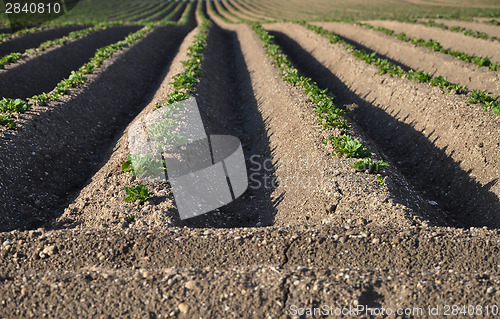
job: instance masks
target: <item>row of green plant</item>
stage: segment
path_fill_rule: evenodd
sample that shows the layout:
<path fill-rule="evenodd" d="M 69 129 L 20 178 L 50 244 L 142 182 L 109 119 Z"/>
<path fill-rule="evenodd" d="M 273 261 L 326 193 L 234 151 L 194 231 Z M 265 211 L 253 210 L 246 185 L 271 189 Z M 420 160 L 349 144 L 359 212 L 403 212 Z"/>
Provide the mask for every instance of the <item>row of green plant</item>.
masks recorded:
<path fill-rule="evenodd" d="M 234 23 L 234 22 L 228 19 L 219 13 L 215 7 L 215 3 L 214 5 L 213 1 L 207 1 L 208 10 L 214 15 L 219 17 L 222 20 L 227 23 L 231 23 L 230 24 Z"/>
<path fill-rule="evenodd" d="M 500 21 L 499 20 L 491 19 L 492 20 L 483 21 L 488 24 L 497 25 L 497 26 L 500 25 Z"/>
<path fill-rule="evenodd" d="M 115 52 L 123 49 L 129 46 L 141 38 L 146 34 L 152 30 L 152 26 L 146 26 L 140 30 L 127 36 L 125 39 L 97 50 L 95 54 L 88 63 L 84 64 L 81 68 L 76 71 L 72 71 L 70 76 L 58 83 L 55 89 L 48 93 L 41 93 L 25 100 L 21 99 L 17 99 L 3 98 L 0 102 L 0 112 L 5 113 L 24 113 L 35 103 L 39 105 L 45 105 L 48 100 L 55 100 L 67 93 L 70 88 L 76 88 L 83 85 L 88 80 L 85 76 L 94 72 L 99 67 Z M 4 117 L 10 115 L 3 115 L 1 124 L 7 126 L 11 129 L 15 127 L 15 123 L 11 123 L 12 117 Z"/>
<path fill-rule="evenodd" d="M 146 18 L 139 20 L 140 23 L 147 23 L 154 19 L 155 19 L 163 15 L 168 12 L 169 12 L 167 16 L 170 15 L 170 16 L 174 14 L 176 10 L 175 11 L 174 5 L 175 7 L 176 2 L 171 2 L 171 3 L 167 5 L 164 9 L 157 12 L 146 17 Z"/>
<path fill-rule="evenodd" d="M 0 43 L 4 41 L 8 40 L 15 37 L 21 36 L 32 33 L 38 32 L 42 30 L 42 28 L 38 27 L 34 27 L 36 28 L 24 28 L 18 31 L 11 33 L 4 33 L 0 34 Z"/>
<path fill-rule="evenodd" d="M 425 71 L 418 71 L 412 70 L 406 71 L 399 66 L 385 59 L 378 57 L 376 52 L 368 53 L 366 51 L 356 49 L 353 45 L 349 44 L 334 33 L 326 30 L 320 26 L 311 25 L 304 21 L 295 22 L 303 25 L 309 29 L 314 31 L 318 34 L 329 39 L 330 43 L 334 44 L 338 43 L 342 45 L 358 59 L 362 60 L 369 64 L 373 64 L 379 68 L 378 74 L 388 74 L 392 76 L 405 77 L 410 80 L 428 84 L 432 86 L 438 86 L 448 93 L 455 92 L 458 94 L 467 94 L 469 104 L 473 104 L 480 103 L 485 111 L 491 110 L 495 114 L 500 114 L 500 103 L 487 92 L 478 90 L 470 91 L 466 86 L 460 85 L 447 81 L 445 77 L 441 76 L 434 77 Z"/>
<path fill-rule="evenodd" d="M 194 37 L 194 41 L 187 51 L 188 60 L 182 62 L 184 67 L 184 71 L 174 76 L 172 84 L 174 88 L 173 92 L 169 94 L 165 102 L 157 105 L 157 108 L 184 100 L 190 97 L 190 93 L 198 82 L 199 83 L 201 75 L 201 67 L 203 60 L 203 56 L 206 46 L 209 30 L 212 22 L 206 18 L 200 6 L 198 11 L 203 21 L 199 28 L 199 32 Z"/>
<path fill-rule="evenodd" d="M 198 5 L 198 12 L 203 22 L 199 27 L 199 32 L 194 36 L 194 40 L 187 50 L 188 60 L 182 62 L 184 70 L 173 77 L 173 82 L 169 83 L 173 86 L 174 90 L 164 101 L 156 104 L 156 108 L 168 108 L 167 115 L 165 119 L 156 124 L 149 132 L 151 140 L 159 142 L 158 139 L 169 139 L 163 140 L 159 144 L 163 145 L 168 144 L 174 141 L 181 142 L 177 139 L 184 138 L 173 133 L 173 128 L 177 125 L 176 121 L 170 118 L 169 113 L 177 113 L 182 106 L 178 103 L 189 98 L 191 93 L 200 81 L 202 71 L 201 70 L 209 31 L 211 23 L 204 14 L 201 5 Z M 166 168 L 164 160 L 158 160 L 151 154 L 128 154 L 126 162 L 122 164 L 121 169 L 125 172 L 130 172 L 134 176 L 155 176 Z M 126 202 L 134 202 L 138 201 L 142 204 L 152 196 L 145 185 L 141 184 L 137 186 L 121 188 L 127 193 Z"/>
<path fill-rule="evenodd" d="M 425 25 L 425 26 L 436 27 L 440 28 L 444 30 L 448 30 L 454 32 L 459 32 L 467 36 L 484 39 L 498 40 L 498 38 L 490 36 L 486 33 L 475 30 L 470 29 L 456 25 L 454 25 L 450 27 L 443 23 L 440 23 L 433 20 L 429 20 L 427 21 L 421 21 L 418 23 Z"/>
<path fill-rule="evenodd" d="M 20 60 L 25 56 L 32 54 L 36 55 L 40 52 L 57 45 L 61 45 L 88 35 L 99 30 L 103 30 L 114 24 L 112 23 L 107 23 L 105 24 L 101 24 L 81 30 L 71 32 L 66 36 L 56 39 L 47 41 L 41 44 L 36 48 L 27 49 L 24 53 L 14 52 L 0 58 L 0 68 L 4 68 L 6 65 L 14 63 Z"/>
<path fill-rule="evenodd" d="M 487 67 L 492 70 L 496 71 L 500 69 L 500 64 L 492 62 L 489 58 L 485 57 L 481 57 L 465 53 L 460 51 L 448 49 L 444 48 L 438 41 L 431 39 L 427 40 L 420 38 L 413 37 L 409 37 L 404 33 L 400 33 L 396 34 L 395 30 L 388 29 L 384 27 L 376 27 L 367 23 L 358 22 L 358 24 L 363 26 L 367 28 L 382 32 L 388 35 L 393 36 L 402 41 L 411 43 L 415 45 L 429 48 L 431 51 L 435 51 L 450 55 L 455 57 L 461 60 L 466 62 L 475 64 L 482 67 Z"/>
<path fill-rule="evenodd" d="M 319 123 L 325 129 L 331 129 L 336 128 L 340 130 L 340 136 L 330 136 L 324 144 L 331 142 L 334 149 L 334 156 L 344 156 L 348 158 L 358 158 L 361 159 L 350 165 L 359 171 L 367 171 L 370 173 L 377 173 L 383 170 L 388 164 L 381 161 L 376 162 L 371 159 L 372 152 L 366 148 L 365 143 L 358 140 L 352 137 L 348 130 L 352 126 L 343 117 L 347 112 L 334 104 L 334 95 L 326 89 L 320 89 L 312 79 L 301 75 L 298 70 L 294 67 L 279 45 L 275 44 L 274 40 L 274 36 L 270 35 L 260 24 L 256 23 L 253 27 L 263 45 L 267 55 L 272 58 L 275 66 L 280 70 L 280 74 L 286 82 L 304 89 L 304 93 L 309 97 L 309 101 L 315 104 L 314 111 Z"/>

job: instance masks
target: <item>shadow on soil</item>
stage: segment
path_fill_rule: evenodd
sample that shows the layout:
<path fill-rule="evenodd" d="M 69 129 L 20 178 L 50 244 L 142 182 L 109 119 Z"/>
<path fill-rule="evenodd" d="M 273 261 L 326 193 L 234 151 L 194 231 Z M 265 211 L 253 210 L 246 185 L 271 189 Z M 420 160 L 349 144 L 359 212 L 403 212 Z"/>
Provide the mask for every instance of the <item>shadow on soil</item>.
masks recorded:
<path fill-rule="evenodd" d="M 360 43 L 345 37 L 341 36 L 337 34 L 338 37 L 343 40 L 349 44 L 353 45 L 356 49 L 360 50 L 364 50 L 366 52 L 370 54 L 374 52 L 372 49 L 361 44 Z M 378 52 L 376 52 L 376 57 L 387 60 L 395 65 L 400 66 L 403 70 L 408 71 L 413 70 L 410 67 L 400 62 Z"/>
<path fill-rule="evenodd" d="M 71 32 L 81 30 L 89 27 L 84 25 L 80 25 L 78 26 L 70 26 L 50 29 L 26 35 L 2 42 L 0 46 L 0 57 L 2 57 L 13 52 L 18 52 L 22 53 L 26 50 L 31 48 L 35 48 L 44 42 L 49 40 L 53 40 L 67 35 Z"/>
<path fill-rule="evenodd" d="M 202 80 L 197 88 L 197 99 L 201 114 L 207 134 L 212 135 L 217 134 L 232 135 L 240 139 L 245 157 L 249 179 L 249 187 L 243 195 L 231 203 L 215 211 L 182 221 L 176 220 L 177 226 L 225 228 L 267 226 L 273 224 L 276 211 L 276 207 L 283 195 L 274 200 L 270 196 L 273 189 L 272 184 L 277 163 L 272 160 L 272 152 L 269 146 L 268 132 L 265 127 L 265 122 L 258 109 L 258 102 L 254 95 L 250 75 L 244 59 L 242 51 L 235 32 L 227 31 L 214 24 L 210 32 L 205 57 Z"/>
<path fill-rule="evenodd" d="M 5 186 L 0 193 L 0 231 L 9 231 L 15 229 L 34 229 L 48 224 L 62 212 L 69 199 L 85 185 L 86 181 L 95 174 L 117 136 L 144 107 L 143 103 L 150 94 L 151 90 L 157 87 L 160 76 L 170 64 L 186 34 L 194 27 L 193 20 L 186 26 L 171 26 L 159 27 L 126 52 L 121 55 L 87 87 L 82 89 L 63 105 L 58 105 L 42 113 L 34 115 L 32 119 L 22 124 L 14 134 L 6 134 L 0 141 L 0 167 L 9 168 L 0 170 L 0 185 Z"/>
<path fill-rule="evenodd" d="M 373 101 L 368 101 L 351 90 L 339 79 L 291 38 L 280 32 L 271 32 L 275 37 L 276 41 L 284 50 L 296 67 L 305 75 L 312 78 L 321 88 L 327 88 L 336 95 L 336 102 L 339 106 L 351 104 L 359 105 L 352 114 L 357 124 L 363 128 L 377 143 L 380 149 L 384 151 L 408 180 L 424 194 L 424 198 L 437 202 L 441 208 L 448 212 L 449 224 L 440 226 L 476 227 L 485 226 L 496 228 L 500 227 L 496 213 L 500 210 L 500 201 L 496 195 L 488 190 L 497 183 L 497 178 L 484 187 L 472 179 L 469 171 L 462 170 L 459 163 L 448 157 L 444 151 L 435 147 L 433 142 L 438 138 L 432 133 L 426 136 L 411 126 L 397 119 L 397 114 L 389 114 L 375 105 Z"/>
<path fill-rule="evenodd" d="M 32 96 L 53 90 L 62 79 L 68 78 L 73 70 L 77 70 L 94 56 L 97 49 L 119 41 L 124 39 L 127 35 L 140 29 L 140 26 L 119 26 L 96 32 L 48 52 L 40 55 L 22 64 L 17 65 L 10 69 L 0 72 L 0 97 L 17 98 L 28 98 Z"/>

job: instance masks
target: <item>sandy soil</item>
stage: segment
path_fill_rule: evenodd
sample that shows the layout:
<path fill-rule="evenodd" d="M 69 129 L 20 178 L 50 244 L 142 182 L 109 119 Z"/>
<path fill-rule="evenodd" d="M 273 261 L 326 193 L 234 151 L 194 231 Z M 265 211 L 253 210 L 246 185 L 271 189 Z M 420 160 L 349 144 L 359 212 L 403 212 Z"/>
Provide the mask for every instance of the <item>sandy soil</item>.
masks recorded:
<path fill-rule="evenodd" d="M 86 28 L 86 26 L 71 26 L 67 27 L 45 29 L 39 32 L 28 34 L 22 37 L 18 37 L 8 40 L 1 42 L 0 49 L 0 58 L 10 53 L 17 52 L 24 53 L 24 51 L 30 48 L 36 48 L 42 43 L 49 40 L 53 40 L 58 38 L 63 37 L 73 31 L 81 30 Z"/>
<path fill-rule="evenodd" d="M 24 227 L 32 227 L 57 214 L 54 210 L 63 203 L 72 192 L 77 191 L 106 155 L 102 147 L 107 147 L 116 134 L 141 110 L 141 101 L 151 86 L 156 80 L 156 76 L 175 54 L 177 47 L 187 32 L 186 27 L 160 28 L 121 54 L 116 55 L 103 68 L 101 73 L 91 76 L 85 87 L 64 98 L 59 102 L 50 103 L 48 107 L 35 107 L 22 117 L 16 130 L 12 132 L 3 130 L 1 142 L 0 164 L 12 170 L 2 170 L 0 180 L 2 203 L 2 230 Z"/>

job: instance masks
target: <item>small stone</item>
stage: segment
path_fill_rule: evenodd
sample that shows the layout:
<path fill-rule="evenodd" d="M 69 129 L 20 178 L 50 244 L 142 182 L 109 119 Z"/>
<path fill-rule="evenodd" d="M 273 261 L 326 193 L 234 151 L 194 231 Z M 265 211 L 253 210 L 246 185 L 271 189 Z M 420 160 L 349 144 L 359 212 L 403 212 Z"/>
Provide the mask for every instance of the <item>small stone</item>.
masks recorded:
<path fill-rule="evenodd" d="M 378 238 L 373 238 L 372 243 L 373 244 L 378 244 L 380 241 L 380 239 Z"/>
<path fill-rule="evenodd" d="M 193 280 L 190 280 L 185 283 L 185 287 L 186 289 L 190 289 L 191 290 L 196 288 L 197 284 L 197 282 Z"/>
<path fill-rule="evenodd" d="M 489 287 L 486 292 L 489 294 L 493 294 L 495 291 L 496 290 L 492 287 Z"/>
<path fill-rule="evenodd" d="M 178 306 L 179 311 L 180 311 L 185 314 L 188 312 L 189 308 L 189 306 L 184 303 L 180 303 Z"/>
<path fill-rule="evenodd" d="M 46 255 L 50 255 L 48 256 L 55 254 L 56 250 L 56 247 L 53 245 L 48 245 L 50 246 L 46 246 L 43 250 L 42 253 Z"/>

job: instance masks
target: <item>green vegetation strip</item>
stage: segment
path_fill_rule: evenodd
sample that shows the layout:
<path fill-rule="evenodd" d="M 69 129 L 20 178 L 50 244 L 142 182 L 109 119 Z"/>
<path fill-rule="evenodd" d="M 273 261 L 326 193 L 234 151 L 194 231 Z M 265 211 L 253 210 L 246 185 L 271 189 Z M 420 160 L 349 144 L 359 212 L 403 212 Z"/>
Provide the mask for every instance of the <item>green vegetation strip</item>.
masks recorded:
<path fill-rule="evenodd" d="M 36 28 L 25 28 L 13 33 L 4 33 L 0 34 L 0 43 L 2 42 L 18 36 L 22 36 L 24 35 L 33 33 L 38 32 L 42 30 L 42 28 L 38 27 L 34 27 Z"/>
<path fill-rule="evenodd" d="M 203 21 L 199 28 L 199 32 L 195 35 L 193 43 L 188 49 L 188 60 L 181 63 L 184 65 L 184 71 L 174 76 L 172 84 L 175 90 L 167 96 L 169 97 L 164 102 L 157 105 L 157 109 L 165 105 L 169 105 L 190 98 L 189 94 L 200 81 L 201 73 L 201 67 L 203 60 L 203 56 L 206 46 L 206 44 L 211 23 L 205 16 L 199 5 L 198 11 Z"/>
<path fill-rule="evenodd" d="M 171 2 L 169 5 L 162 10 L 143 19 L 138 22 L 145 23 L 146 23 L 154 19 L 159 17 L 167 12 L 172 9 L 172 8 L 175 4 L 175 2 Z M 169 13 L 170 16 L 173 13 Z M 175 10 L 171 10 L 174 12 L 175 12 Z"/>
<path fill-rule="evenodd" d="M 314 111 L 319 122 L 325 130 L 335 128 L 340 129 L 340 136 L 329 136 L 327 140 L 322 143 L 326 144 L 330 141 L 334 148 L 334 155 L 339 156 L 344 156 L 348 158 L 358 158 L 362 159 L 350 164 L 358 171 L 367 171 L 370 173 L 377 173 L 383 170 L 388 164 L 381 161 L 376 162 L 369 157 L 372 153 L 366 148 L 364 143 L 352 137 L 348 131 L 352 124 L 347 122 L 343 117 L 347 112 L 334 105 L 334 95 L 329 93 L 327 89 L 320 89 L 312 79 L 299 74 L 298 70 L 294 67 L 282 50 L 280 46 L 274 43 L 274 37 L 267 32 L 259 23 L 253 25 L 253 29 L 257 34 L 262 42 L 267 55 L 271 57 L 274 61 L 274 65 L 279 68 L 280 74 L 286 82 L 290 83 L 295 86 L 303 88 L 305 94 L 309 97 L 309 101 L 315 104 Z"/>
<path fill-rule="evenodd" d="M 70 76 L 58 83 L 56 87 L 52 92 L 39 94 L 25 100 L 19 99 L 3 98 L 0 102 L 0 113 L 25 113 L 35 102 L 39 105 L 45 105 L 48 100 L 55 100 L 66 94 L 70 88 L 76 88 L 85 84 L 88 79 L 84 76 L 94 72 L 96 68 L 100 67 L 114 52 L 124 49 L 134 43 L 152 30 L 152 26 L 146 26 L 140 30 L 129 35 L 123 40 L 97 50 L 95 56 L 91 60 L 76 71 L 72 71 Z M 1 114 L 0 124 L 6 126 L 10 129 L 15 128 L 15 123 L 9 121 L 14 119 L 8 114 Z"/>
<path fill-rule="evenodd" d="M 69 33 L 68 35 L 54 40 L 50 40 L 45 42 L 41 44 L 36 48 L 27 49 L 24 53 L 14 52 L 0 58 L 0 68 L 4 68 L 6 65 L 14 63 L 18 61 L 25 56 L 32 54 L 36 55 L 40 52 L 57 45 L 65 44 L 72 40 L 76 40 L 77 39 L 88 35 L 99 30 L 103 30 L 114 24 L 112 23 L 107 23 L 105 24 L 101 24 L 85 29 Z"/>
<path fill-rule="evenodd" d="M 454 50 L 449 49 L 445 49 L 438 41 L 430 39 L 431 40 L 425 40 L 421 38 L 412 37 L 408 37 L 405 33 L 396 34 L 394 30 L 389 29 L 382 27 L 376 27 L 372 25 L 365 23 L 360 23 L 360 22 L 356 24 L 366 27 L 366 28 L 375 30 L 397 38 L 398 39 L 405 42 L 409 42 L 415 45 L 429 48 L 431 51 L 435 51 L 450 55 L 460 59 L 461 60 L 466 62 L 475 64 L 481 67 L 487 67 L 492 70 L 496 71 L 500 69 L 500 64 L 492 62 L 489 58 L 485 57 L 480 57 L 462 52 Z"/>
<path fill-rule="evenodd" d="M 499 41 L 500 39 L 496 37 L 490 36 L 487 33 L 474 30 L 465 28 L 457 25 L 450 27 L 442 23 L 439 23 L 432 20 L 428 20 L 430 21 L 422 21 L 418 23 L 422 24 L 426 26 L 435 27 L 454 32 L 459 32 L 467 36 L 483 39 L 487 39 Z"/>
<path fill-rule="evenodd" d="M 194 40 L 187 50 L 188 61 L 181 61 L 185 69 L 173 77 L 173 82 L 169 83 L 174 86 L 174 91 L 162 102 L 156 103 L 156 108 L 160 108 L 164 107 L 168 108 L 166 120 L 158 123 L 150 132 L 150 138 L 155 141 L 157 136 L 161 137 L 163 143 L 166 136 L 171 139 L 182 139 L 183 137 L 171 133 L 176 125 L 176 121 L 169 118 L 168 114 L 179 111 L 181 106 L 175 103 L 188 99 L 191 93 L 200 81 L 202 72 L 201 67 L 204 59 L 203 55 L 205 51 L 211 22 L 204 14 L 201 5 L 198 5 L 198 11 L 203 23 L 199 27 L 199 32 L 194 36 Z M 166 169 L 164 161 L 155 160 L 151 154 L 128 154 L 126 162 L 122 164 L 121 169 L 125 172 L 131 172 L 132 176 L 143 175 L 155 175 L 160 171 Z M 134 202 L 139 200 L 141 204 L 151 197 L 146 185 L 142 184 L 134 187 L 125 187 L 121 189 L 127 193 L 126 202 Z M 191 10 L 191 2 L 187 10 Z"/>
<path fill-rule="evenodd" d="M 368 53 L 366 51 L 356 49 L 353 45 L 349 44 L 334 33 L 326 30 L 319 26 L 315 26 L 303 21 L 293 21 L 296 23 L 303 25 L 310 30 L 314 31 L 318 34 L 329 39 L 330 43 L 343 45 L 357 59 L 362 60 L 369 64 L 373 64 L 379 68 L 378 74 L 388 74 L 392 76 L 405 77 L 409 80 L 416 81 L 423 83 L 428 83 L 432 86 L 437 86 L 449 93 L 455 92 L 458 94 L 467 94 L 468 98 L 468 105 L 473 104 L 480 103 L 485 111 L 491 110 L 493 114 L 500 114 L 500 103 L 487 92 L 479 90 L 474 90 L 470 91 L 467 87 L 452 83 L 447 81 L 445 77 L 441 76 L 434 77 L 425 71 L 417 71 L 413 70 L 405 71 L 399 66 L 385 59 L 378 57 L 376 52 Z"/>

